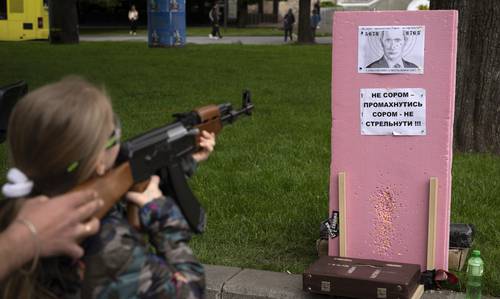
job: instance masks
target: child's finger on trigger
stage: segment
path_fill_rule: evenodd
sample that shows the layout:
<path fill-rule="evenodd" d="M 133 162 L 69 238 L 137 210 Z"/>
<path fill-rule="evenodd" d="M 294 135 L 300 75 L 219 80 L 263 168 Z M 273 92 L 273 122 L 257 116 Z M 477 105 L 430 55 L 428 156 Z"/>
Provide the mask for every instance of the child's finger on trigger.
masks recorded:
<path fill-rule="evenodd" d="M 137 192 L 127 192 L 125 197 L 126 197 L 127 200 L 141 207 L 144 205 L 144 202 L 142 194 Z"/>
<path fill-rule="evenodd" d="M 154 187 L 158 187 L 159 185 L 160 180 L 159 176 L 155 175 L 152 175 L 150 179 L 150 181 L 147 188 L 148 189 L 152 188 L 154 185 Z"/>

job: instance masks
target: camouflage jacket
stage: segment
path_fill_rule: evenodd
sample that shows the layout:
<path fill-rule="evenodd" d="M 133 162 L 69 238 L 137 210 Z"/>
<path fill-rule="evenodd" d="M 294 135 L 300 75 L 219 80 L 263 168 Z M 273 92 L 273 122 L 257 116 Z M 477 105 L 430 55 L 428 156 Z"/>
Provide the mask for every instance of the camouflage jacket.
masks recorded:
<path fill-rule="evenodd" d="M 190 229 L 180 210 L 173 199 L 169 197 L 161 197 L 145 205 L 140 211 L 141 224 L 146 229 L 146 234 L 141 234 L 129 225 L 124 216 L 124 207 L 118 205 L 102 220 L 100 232 L 85 243 L 85 255 L 83 259 L 85 267 L 81 298 L 204 298 L 205 284 L 203 267 L 197 260 L 187 244 L 191 237 Z"/>

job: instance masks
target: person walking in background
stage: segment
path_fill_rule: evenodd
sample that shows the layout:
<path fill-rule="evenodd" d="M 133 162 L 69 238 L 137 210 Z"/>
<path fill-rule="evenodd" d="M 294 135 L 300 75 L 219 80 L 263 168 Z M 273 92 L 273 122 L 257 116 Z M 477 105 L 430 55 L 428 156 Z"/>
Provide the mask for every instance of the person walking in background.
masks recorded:
<path fill-rule="evenodd" d="M 317 0 L 314 5 L 313 7 L 311 19 L 311 27 L 313 38 L 315 38 L 316 34 L 316 29 L 320 28 L 319 27 L 319 24 L 321 20 L 320 11 L 320 2 L 321 1 Z"/>
<path fill-rule="evenodd" d="M 212 27 L 212 31 L 209 35 L 209 38 L 218 39 L 222 38 L 220 31 L 219 24 L 220 15 L 219 10 L 219 6 L 216 2 L 209 13 L 209 18 L 211 22 Z"/>
<path fill-rule="evenodd" d="M 284 41 L 287 42 L 287 38 L 289 35 L 290 41 L 293 41 L 292 33 L 293 31 L 293 26 L 295 22 L 295 18 L 292 9 L 289 9 L 285 16 L 284 17 L 283 21 L 284 25 Z"/>
<path fill-rule="evenodd" d="M 137 21 L 139 16 L 138 12 L 135 7 L 135 5 L 132 5 L 128 13 L 128 17 L 130 24 L 130 35 L 136 35 L 137 25 Z"/>

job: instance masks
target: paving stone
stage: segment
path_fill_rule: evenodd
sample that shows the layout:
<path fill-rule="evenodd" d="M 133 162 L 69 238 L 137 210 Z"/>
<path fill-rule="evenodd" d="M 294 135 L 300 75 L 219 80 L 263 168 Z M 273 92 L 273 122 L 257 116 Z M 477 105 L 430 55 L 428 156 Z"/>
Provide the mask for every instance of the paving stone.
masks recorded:
<path fill-rule="evenodd" d="M 206 292 L 207 290 L 206 299 L 221 299 L 221 292 L 226 282 L 243 270 L 242 268 L 221 266 L 215 265 L 204 265 L 206 276 Z"/>
<path fill-rule="evenodd" d="M 244 269 L 233 267 L 225 267 L 221 266 L 205 265 L 207 276 L 207 298 L 212 299 L 262 299 L 266 298 L 271 299 L 284 299 L 288 298 L 293 299 L 326 299 L 331 297 L 323 295 L 306 293 L 302 289 L 302 275 L 298 274 L 290 274 L 284 273 L 250 269 Z M 466 294 L 444 290 L 446 291 L 426 291 L 421 299 L 464 299 Z M 482 299 L 496 299 L 493 297 L 483 296 Z"/>
<path fill-rule="evenodd" d="M 465 299 L 465 293 L 462 293 L 445 290 L 439 291 L 429 290 L 427 291 L 426 291 L 422 297 L 422 299 Z M 482 299 L 493 299 L 496 297 L 482 296 Z"/>
<path fill-rule="evenodd" d="M 263 298 L 305 298 L 309 299 L 314 298 L 326 298 L 323 296 L 319 297 L 305 293 L 302 289 L 302 275 L 249 269 L 244 269 L 225 284 L 222 294 L 222 299 L 240 299 Z"/>

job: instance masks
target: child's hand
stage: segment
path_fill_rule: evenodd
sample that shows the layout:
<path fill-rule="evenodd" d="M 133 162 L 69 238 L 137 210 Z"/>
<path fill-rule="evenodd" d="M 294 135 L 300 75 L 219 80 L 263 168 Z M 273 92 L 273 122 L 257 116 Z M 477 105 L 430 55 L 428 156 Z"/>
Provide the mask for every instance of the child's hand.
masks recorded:
<path fill-rule="evenodd" d="M 197 162 L 205 161 L 213 150 L 215 145 L 215 135 L 214 133 L 210 133 L 206 131 L 202 131 L 202 133 L 200 137 L 200 144 L 201 150 L 197 152 L 192 155 L 193 159 Z"/>
<path fill-rule="evenodd" d="M 180 272 L 177 272 L 173 273 L 173 275 L 177 282 L 183 283 L 187 283 L 188 281 L 186 277 L 181 273 Z"/>
<path fill-rule="evenodd" d="M 149 183 L 146 189 L 142 193 L 130 191 L 125 194 L 126 199 L 132 202 L 140 207 L 142 207 L 148 203 L 164 195 L 159 188 L 160 178 L 154 174 L 151 178 Z"/>

